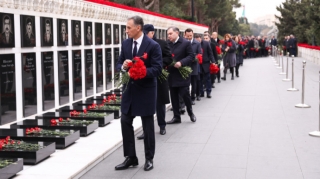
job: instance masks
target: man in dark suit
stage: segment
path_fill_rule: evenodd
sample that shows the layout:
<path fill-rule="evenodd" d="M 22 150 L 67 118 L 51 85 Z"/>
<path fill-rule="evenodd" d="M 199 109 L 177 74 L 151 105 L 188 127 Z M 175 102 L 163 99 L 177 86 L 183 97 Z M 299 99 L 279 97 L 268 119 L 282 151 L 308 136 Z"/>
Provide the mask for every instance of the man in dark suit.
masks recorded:
<path fill-rule="evenodd" d="M 185 39 L 179 36 L 179 29 L 176 27 L 169 27 L 167 31 L 169 42 L 170 49 L 173 56 L 173 60 L 176 62 L 173 66 L 169 66 L 168 70 L 170 74 L 168 78 L 170 93 L 171 101 L 173 109 L 174 116 L 171 121 L 168 121 L 167 124 L 181 123 L 181 120 L 179 108 L 179 94 L 183 99 L 186 105 L 188 114 L 192 122 L 196 122 L 196 118 L 192 110 L 191 98 L 190 95 L 189 88 L 191 80 L 190 76 L 185 79 L 182 77 L 178 69 L 184 66 L 190 66 L 191 62 L 195 57 L 192 48 L 191 43 Z"/>
<path fill-rule="evenodd" d="M 44 37 L 43 44 L 44 42 L 43 46 L 52 46 L 53 44 L 52 26 L 50 25 L 52 25 L 50 20 L 48 19 L 46 19 L 45 22 L 45 28 Z"/>
<path fill-rule="evenodd" d="M 191 77 L 191 95 L 192 105 L 196 104 L 194 103 L 195 99 L 198 99 L 196 100 L 200 101 L 200 88 L 199 90 L 200 84 L 200 77 L 199 73 L 200 73 L 199 63 L 194 59 L 193 58 L 191 65 L 192 70 Z M 202 54 L 201 50 L 201 46 L 199 42 L 194 39 L 194 37 L 193 30 L 189 28 L 185 30 L 185 34 L 184 34 L 186 39 L 191 42 L 193 52 L 195 56 L 199 54 Z"/>
<path fill-rule="evenodd" d="M 254 58 L 255 56 L 255 50 L 252 49 L 254 49 L 254 45 L 255 37 L 253 36 L 251 36 L 250 40 L 249 38 L 248 46 L 249 58 Z"/>
<path fill-rule="evenodd" d="M 270 43 L 271 47 L 274 46 L 277 46 L 277 38 L 276 40 L 274 36 L 273 35 Z M 271 48 L 271 49 L 272 49 L 273 48 Z"/>
<path fill-rule="evenodd" d="M 200 71 L 201 83 L 200 88 L 201 96 L 204 96 L 204 90 L 203 85 L 205 85 L 206 90 L 207 94 L 207 98 L 211 98 L 211 94 L 212 88 L 211 84 L 210 71 L 210 63 L 215 63 L 215 59 L 214 59 L 211 47 L 209 43 L 210 42 L 205 41 L 201 39 L 201 36 L 197 35 L 196 38 L 197 41 L 200 42 L 203 53 L 202 52 L 203 58 L 203 62 L 200 66 Z M 207 35 L 204 36 L 208 37 Z"/>
<path fill-rule="evenodd" d="M 166 104 L 170 103 L 169 91 L 168 82 L 165 80 L 161 80 L 157 77 L 157 96 L 156 113 L 157 117 L 158 125 L 160 128 L 160 132 L 161 136 L 166 134 L 166 128 L 165 130 L 166 124 L 165 118 L 166 110 Z M 143 30 L 144 34 L 158 43 L 161 46 L 163 64 L 162 65 L 163 69 L 166 69 L 173 61 L 169 46 L 167 42 L 163 40 L 158 39 L 155 37 L 154 26 L 150 24 L 145 24 Z M 144 133 L 136 138 L 140 139 L 144 139 Z"/>
<path fill-rule="evenodd" d="M 15 30 L 13 29 L 12 28 L 12 22 L 9 16 L 5 16 L 4 18 L 3 25 L 3 32 L 1 34 L 1 40 L 0 45 L 2 45 L 4 47 L 13 47 L 14 45 L 14 36 L 12 30 Z"/>
<path fill-rule="evenodd" d="M 117 70 L 120 70 L 124 72 L 128 71 L 128 63 L 135 57 L 140 57 L 146 53 L 147 53 L 148 58 L 143 60 L 147 70 L 146 76 L 142 79 L 134 80 L 130 78 L 128 84 L 123 86 L 123 91 L 121 103 L 121 110 L 122 114 L 121 119 L 121 123 L 123 142 L 124 155 L 126 158 L 124 162 L 115 167 L 116 170 L 121 170 L 126 169 L 131 166 L 138 166 L 138 159 L 136 156 L 134 134 L 132 123 L 135 116 L 141 116 L 144 135 L 145 155 L 146 161 L 143 169 L 146 171 L 153 169 L 153 161 L 155 150 L 154 118 L 154 114 L 156 109 L 157 85 L 157 77 L 161 74 L 162 66 L 162 58 L 161 49 L 158 43 L 157 43 L 142 33 L 144 23 L 142 18 L 138 16 L 133 16 L 127 20 L 126 32 L 129 38 L 122 42 L 121 51 L 117 64 Z"/>
<path fill-rule="evenodd" d="M 216 50 L 216 46 L 220 47 L 219 46 L 219 41 L 220 41 L 218 37 L 218 33 L 217 32 L 213 32 L 211 36 L 210 43 L 212 51 L 214 58 L 216 61 L 217 64 L 218 62 L 218 55 Z M 212 86 L 214 89 L 214 85 L 216 78 L 219 84 L 221 82 L 220 77 L 221 79 L 220 70 L 219 71 L 217 74 L 211 74 L 210 77 L 211 75 L 211 80 Z M 220 65 L 219 63 L 218 65 L 219 69 L 220 69 Z"/>
<path fill-rule="evenodd" d="M 296 38 L 292 35 L 290 35 L 289 38 L 289 43 L 288 41 L 289 45 L 289 47 L 290 57 L 292 55 L 296 56 L 296 52 L 297 44 Z"/>
<path fill-rule="evenodd" d="M 34 47 L 35 45 L 35 36 L 33 30 L 34 30 L 33 28 L 33 24 L 32 24 L 33 22 L 29 16 L 26 20 L 26 33 L 24 35 L 24 44 L 21 46 L 30 47 Z"/>

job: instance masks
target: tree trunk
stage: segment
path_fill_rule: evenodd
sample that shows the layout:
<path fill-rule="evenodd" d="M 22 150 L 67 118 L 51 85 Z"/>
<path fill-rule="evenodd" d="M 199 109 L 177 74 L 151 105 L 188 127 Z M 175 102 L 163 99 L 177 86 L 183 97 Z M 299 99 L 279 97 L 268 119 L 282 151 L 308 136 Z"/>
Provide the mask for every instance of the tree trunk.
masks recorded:
<path fill-rule="evenodd" d="M 159 14 L 160 10 L 160 4 L 159 6 L 160 2 L 159 1 L 161 0 L 154 0 L 154 12 L 158 12 Z"/>
<path fill-rule="evenodd" d="M 214 31 L 218 33 L 218 31 L 219 21 L 213 18 L 211 20 L 211 29 L 213 33 Z"/>
<path fill-rule="evenodd" d="M 142 9 L 144 9 L 144 5 L 142 1 L 143 0 L 135 0 L 135 7 Z"/>

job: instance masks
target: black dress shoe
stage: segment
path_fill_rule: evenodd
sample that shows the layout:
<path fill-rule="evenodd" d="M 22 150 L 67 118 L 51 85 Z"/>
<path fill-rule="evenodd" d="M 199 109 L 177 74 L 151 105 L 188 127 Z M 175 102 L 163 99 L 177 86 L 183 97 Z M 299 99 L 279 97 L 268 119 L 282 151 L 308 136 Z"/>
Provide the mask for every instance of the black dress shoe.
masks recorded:
<path fill-rule="evenodd" d="M 167 121 L 166 124 L 170 124 L 181 123 L 181 119 L 175 118 L 176 117 L 172 118 L 172 120 L 171 121 Z"/>
<path fill-rule="evenodd" d="M 223 77 L 220 79 L 225 80 L 227 79 Z"/>
<path fill-rule="evenodd" d="M 232 75 L 231 80 L 234 80 L 234 77 Z"/>
<path fill-rule="evenodd" d="M 196 100 L 198 101 L 202 101 L 201 100 L 200 96 L 197 96 Z"/>
<path fill-rule="evenodd" d="M 191 101 L 192 105 L 195 105 L 195 101 L 193 100 Z"/>
<path fill-rule="evenodd" d="M 147 159 L 145 163 L 144 168 L 145 171 L 149 171 L 153 169 L 153 162 L 154 161 L 150 160 Z"/>
<path fill-rule="evenodd" d="M 221 82 L 219 78 L 218 83 L 220 83 Z"/>
<path fill-rule="evenodd" d="M 204 97 L 204 94 L 201 94 L 200 97 Z"/>
<path fill-rule="evenodd" d="M 190 114 L 190 119 L 192 122 L 196 122 L 196 117 L 193 113 L 191 116 Z"/>
<path fill-rule="evenodd" d="M 145 139 L 144 138 L 144 133 L 141 134 L 141 135 L 136 138 L 139 140 Z"/>
<path fill-rule="evenodd" d="M 212 88 L 215 88 L 214 84 L 213 86 L 212 84 Z"/>
<path fill-rule="evenodd" d="M 138 158 L 136 157 L 126 157 L 125 161 L 121 164 L 117 165 L 115 168 L 115 170 L 124 170 L 130 167 L 131 166 L 137 166 L 138 164 Z"/>
<path fill-rule="evenodd" d="M 236 75 L 236 77 L 239 77 L 239 75 Z"/>
<path fill-rule="evenodd" d="M 207 94 L 207 98 L 211 98 L 211 95 L 209 94 Z"/>
<path fill-rule="evenodd" d="M 184 115 L 185 111 L 185 109 L 180 109 L 180 114 L 183 115 Z"/>
<path fill-rule="evenodd" d="M 166 134 L 166 130 L 167 129 L 164 128 L 160 129 L 160 133 L 161 135 L 165 135 Z"/>

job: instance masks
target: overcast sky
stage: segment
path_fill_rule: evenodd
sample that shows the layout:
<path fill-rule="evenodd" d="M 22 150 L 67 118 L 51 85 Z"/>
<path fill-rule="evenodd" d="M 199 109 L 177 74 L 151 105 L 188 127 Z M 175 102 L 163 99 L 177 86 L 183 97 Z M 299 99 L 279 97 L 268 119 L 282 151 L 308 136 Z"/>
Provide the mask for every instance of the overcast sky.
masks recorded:
<path fill-rule="evenodd" d="M 280 5 L 283 2 L 285 2 L 285 0 L 240 0 L 241 5 L 245 5 L 245 16 L 247 17 L 249 22 L 253 22 L 256 18 L 269 14 L 279 14 L 279 13 L 276 9 L 276 7 Z M 237 10 L 236 8 L 237 15 L 237 19 L 242 16 L 243 8 L 238 8 Z"/>

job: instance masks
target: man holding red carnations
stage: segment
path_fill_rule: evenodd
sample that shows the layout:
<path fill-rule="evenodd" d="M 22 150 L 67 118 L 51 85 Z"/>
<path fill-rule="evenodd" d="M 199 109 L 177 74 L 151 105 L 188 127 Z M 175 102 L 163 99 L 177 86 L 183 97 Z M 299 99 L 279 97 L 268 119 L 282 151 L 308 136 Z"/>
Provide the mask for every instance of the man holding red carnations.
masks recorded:
<path fill-rule="evenodd" d="M 162 68 L 162 56 L 159 44 L 144 35 L 142 30 L 144 25 L 143 19 L 138 16 L 134 16 L 128 19 L 126 27 L 126 32 L 129 38 L 122 42 L 121 51 L 117 64 L 117 70 L 121 70 L 123 74 L 130 77 L 123 86 L 123 91 L 121 103 L 121 110 L 122 114 L 121 119 L 121 123 L 124 155 L 126 158 L 124 162 L 115 167 L 116 170 L 123 170 L 133 166 L 138 166 L 138 159 L 136 155 L 134 134 L 133 125 L 132 127 L 133 119 L 137 116 L 141 116 L 143 129 L 145 136 L 144 135 L 145 155 L 145 161 L 144 170 L 147 171 L 153 169 L 153 161 L 155 150 L 154 116 L 156 107 L 157 87 L 157 77 L 161 74 Z M 135 67 L 138 65 L 139 68 Z"/>

